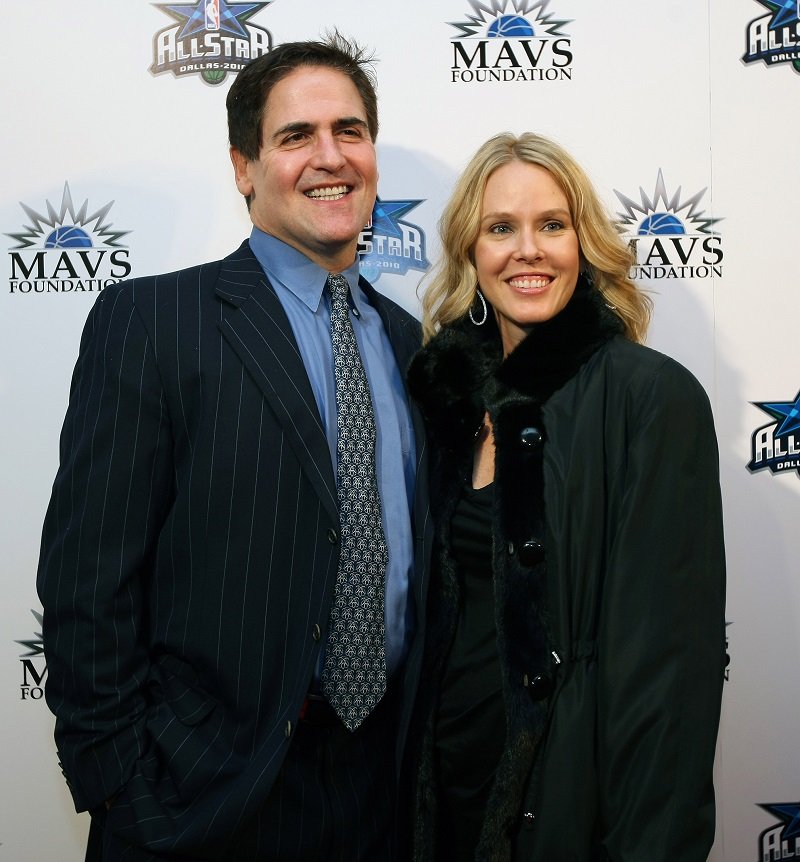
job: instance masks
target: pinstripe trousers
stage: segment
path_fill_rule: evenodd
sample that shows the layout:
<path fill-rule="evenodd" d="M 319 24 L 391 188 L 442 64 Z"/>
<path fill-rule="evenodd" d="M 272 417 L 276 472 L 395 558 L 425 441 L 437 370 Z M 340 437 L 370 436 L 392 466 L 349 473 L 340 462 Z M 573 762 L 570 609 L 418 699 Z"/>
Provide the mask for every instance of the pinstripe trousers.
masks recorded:
<path fill-rule="evenodd" d="M 396 789 L 395 746 L 399 699 L 391 688 L 377 708 L 354 733 L 347 730 L 340 721 L 320 724 L 300 719 L 293 741 L 270 794 L 257 816 L 244 826 L 226 847 L 210 848 L 201 857 L 153 854 L 120 841 L 105 827 L 105 812 L 94 812 L 85 862 L 205 862 L 212 859 L 221 862 L 396 862 Z"/>

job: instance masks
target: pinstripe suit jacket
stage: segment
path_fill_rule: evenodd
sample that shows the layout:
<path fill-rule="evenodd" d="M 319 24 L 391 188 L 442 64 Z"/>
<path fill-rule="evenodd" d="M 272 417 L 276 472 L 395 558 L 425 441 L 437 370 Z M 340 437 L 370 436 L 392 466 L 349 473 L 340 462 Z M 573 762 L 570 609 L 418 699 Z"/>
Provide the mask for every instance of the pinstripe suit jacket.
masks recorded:
<path fill-rule="evenodd" d="M 44 640 L 48 666 L 47 701 L 56 715 L 56 743 L 77 810 L 91 809 L 116 796 L 109 813 L 113 830 L 124 839 L 157 851 L 193 852 L 223 841 L 264 802 L 284 757 L 325 636 L 337 565 L 338 506 L 330 454 L 307 375 L 281 304 L 246 242 L 224 261 L 113 286 L 101 294 L 86 323 L 61 440 L 61 460 L 44 526 L 38 585 L 44 609 Z M 424 431 L 413 407 L 419 464 L 415 518 L 415 597 L 418 619 L 423 619 L 429 543 Z M 362 281 L 362 286 L 381 316 L 402 371 L 419 345 L 419 323 Z M 404 671 L 404 714 L 398 748 L 400 757 L 419 668 L 421 632 L 417 630 Z"/>

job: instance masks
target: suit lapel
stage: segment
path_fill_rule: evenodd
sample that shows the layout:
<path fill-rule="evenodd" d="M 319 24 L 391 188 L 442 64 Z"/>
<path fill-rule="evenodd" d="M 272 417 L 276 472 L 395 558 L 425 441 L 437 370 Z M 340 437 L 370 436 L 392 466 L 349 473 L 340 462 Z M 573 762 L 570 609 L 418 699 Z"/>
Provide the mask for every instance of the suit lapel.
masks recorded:
<path fill-rule="evenodd" d="M 338 520 L 338 509 L 335 480 L 327 441 L 311 386 L 288 319 L 278 298 L 246 241 L 238 251 L 222 262 L 216 293 L 225 305 L 219 326 L 222 333 L 260 388 L 282 426 L 306 474 L 332 518 Z"/>

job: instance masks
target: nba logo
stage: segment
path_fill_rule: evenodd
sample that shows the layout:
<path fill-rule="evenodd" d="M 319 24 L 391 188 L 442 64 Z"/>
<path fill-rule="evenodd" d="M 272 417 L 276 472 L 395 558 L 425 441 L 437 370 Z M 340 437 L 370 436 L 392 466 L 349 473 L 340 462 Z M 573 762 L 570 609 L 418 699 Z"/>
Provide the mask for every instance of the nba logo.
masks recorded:
<path fill-rule="evenodd" d="M 220 17 L 219 0 L 208 0 L 205 4 L 205 24 L 206 30 L 213 31 L 218 31 L 220 24 Z"/>

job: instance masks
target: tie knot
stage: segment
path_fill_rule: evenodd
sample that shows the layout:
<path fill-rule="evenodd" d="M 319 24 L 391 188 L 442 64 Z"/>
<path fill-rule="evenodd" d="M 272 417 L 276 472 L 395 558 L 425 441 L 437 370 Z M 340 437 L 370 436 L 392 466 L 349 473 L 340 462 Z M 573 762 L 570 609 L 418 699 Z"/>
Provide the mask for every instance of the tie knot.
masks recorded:
<path fill-rule="evenodd" d="M 346 299 L 349 291 L 349 285 L 345 277 L 340 274 L 331 274 L 328 275 L 326 284 L 331 293 L 332 296 L 339 299 L 344 298 Z"/>

